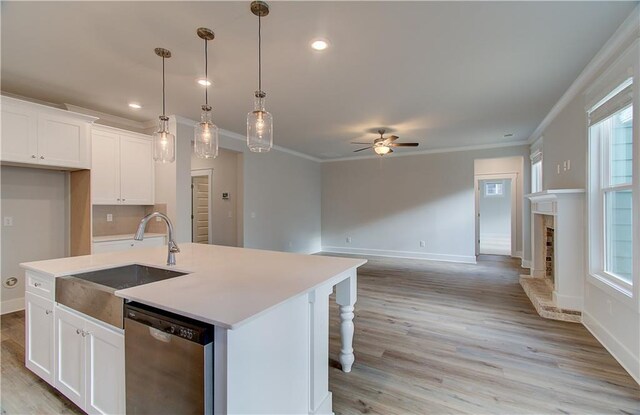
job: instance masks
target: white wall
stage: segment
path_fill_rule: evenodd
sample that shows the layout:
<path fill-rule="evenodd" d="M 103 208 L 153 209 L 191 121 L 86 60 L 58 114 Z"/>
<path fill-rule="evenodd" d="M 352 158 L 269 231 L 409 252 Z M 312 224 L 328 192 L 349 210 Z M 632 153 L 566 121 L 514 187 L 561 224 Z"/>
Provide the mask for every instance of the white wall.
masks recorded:
<path fill-rule="evenodd" d="M 632 35 L 617 43 L 617 50 L 599 69 L 583 80 L 582 86 L 577 93 L 540 134 L 544 136 L 543 149 L 543 176 L 544 190 L 568 188 L 586 188 L 587 178 L 587 122 L 585 92 L 606 70 L 639 35 L 640 20 L 638 7 L 633 11 Z M 619 296 L 612 290 L 594 283 L 585 275 L 585 294 L 583 312 L 583 323 L 640 384 L 640 315 L 638 305 L 633 306 L 627 302 L 620 301 Z M 557 169 L 557 165 L 565 160 L 571 160 L 571 170 Z M 640 283 L 637 269 L 634 284 Z M 585 269 L 589 269 L 586 263 L 587 254 L 585 251 Z M 637 297 L 634 302 L 639 302 Z"/>
<path fill-rule="evenodd" d="M 1 265 L 2 281 L 14 275 L 20 282 L 15 288 L 9 289 L 3 286 L 1 295 L 2 305 L 2 312 L 23 309 L 24 300 L 24 271 L 19 267 L 19 263 L 23 262 L 63 257 L 68 254 L 69 238 L 69 213 L 67 173 L 58 171 L 17 167 L 1 166 L 0 171 L 1 179 L 1 217 L 13 217 L 13 226 L 1 226 Z"/>
<path fill-rule="evenodd" d="M 495 239 L 502 241 L 510 241 L 511 233 L 511 180 L 482 180 L 481 183 L 479 198 L 480 218 L 480 240 Z M 484 187 L 486 183 L 498 183 L 502 184 L 504 194 L 496 196 L 487 196 Z"/>
<path fill-rule="evenodd" d="M 224 149 L 219 149 L 219 155 L 214 159 L 202 159 L 192 154 L 191 166 L 192 170 L 205 169 L 213 169 L 211 198 L 212 214 L 212 243 L 217 245 L 238 246 L 238 217 L 243 215 L 242 204 L 239 204 L 239 196 L 243 191 L 242 186 L 238 186 L 238 157 L 240 153 Z M 225 201 L 222 197 L 223 192 L 229 193 L 229 199 Z"/>
<path fill-rule="evenodd" d="M 483 150 L 475 150 L 371 159 L 338 161 L 323 163 L 322 226 L 323 250 L 367 254 L 373 254 L 471 262 L 475 261 L 475 219 L 474 160 L 481 159 L 528 156 L 528 146 L 518 146 Z M 420 241 L 425 241 L 425 247 L 420 247 Z M 346 242 L 347 237 L 351 237 L 351 243 Z"/>

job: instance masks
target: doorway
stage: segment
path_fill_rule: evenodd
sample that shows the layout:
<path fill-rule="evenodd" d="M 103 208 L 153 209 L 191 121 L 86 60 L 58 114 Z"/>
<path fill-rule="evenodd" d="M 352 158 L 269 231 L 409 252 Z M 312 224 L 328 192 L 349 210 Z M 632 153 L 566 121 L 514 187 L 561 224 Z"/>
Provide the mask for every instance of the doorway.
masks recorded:
<path fill-rule="evenodd" d="M 516 199 L 516 176 L 476 176 L 476 254 L 500 255 L 511 256 L 515 255 Z"/>
<path fill-rule="evenodd" d="M 205 170 L 193 170 L 191 173 L 191 185 L 192 205 L 191 213 L 192 235 L 192 242 L 197 243 L 209 244 L 212 243 L 212 211 L 211 206 L 212 172 L 209 168 Z"/>

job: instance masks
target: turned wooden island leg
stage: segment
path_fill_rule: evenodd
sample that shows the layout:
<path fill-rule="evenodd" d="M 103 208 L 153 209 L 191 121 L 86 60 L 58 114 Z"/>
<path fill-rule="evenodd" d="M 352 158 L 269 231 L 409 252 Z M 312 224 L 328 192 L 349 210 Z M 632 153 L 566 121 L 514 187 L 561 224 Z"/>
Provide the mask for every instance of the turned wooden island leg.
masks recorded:
<path fill-rule="evenodd" d="M 350 372 L 355 359 L 353 348 L 354 325 L 353 321 L 354 317 L 354 306 L 357 299 L 357 275 L 354 269 L 350 276 L 336 285 L 336 301 L 339 306 L 340 317 L 341 350 L 339 358 L 343 372 Z"/>

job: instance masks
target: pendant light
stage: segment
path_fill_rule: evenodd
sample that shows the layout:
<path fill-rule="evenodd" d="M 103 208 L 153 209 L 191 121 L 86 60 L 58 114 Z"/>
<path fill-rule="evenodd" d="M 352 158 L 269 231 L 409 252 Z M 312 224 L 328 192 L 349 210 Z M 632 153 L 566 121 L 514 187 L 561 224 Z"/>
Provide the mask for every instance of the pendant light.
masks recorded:
<path fill-rule="evenodd" d="M 175 140 L 175 136 L 169 132 L 168 123 L 169 118 L 165 115 L 165 59 L 170 58 L 172 53 L 168 50 L 163 48 L 155 48 L 155 54 L 162 58 L 162 114 L 159 118 L 159 125 L 158 129 L 153 135 L 153 157 L 155 161 L 163 163 L 171 163 L 175 161 L 175 149 L 176 145 Z"/>
<path fill-rule="evenodd" d="M 251 4 L 251 12 L 258 17 L 258 89 L 255 93 L 254 110 L 247 115 L 247 145 L 252 152 L 267 152 L 273 147 L 273 119 L 271 114 L 265 110 L 265 101 L 266 93 L 262 91 L 261 76 L 261 18 L 269 14 L 269 8 L 268 4 L 262 1 L 253 1 Z"/>
<path fill-rule="evenodd" d="M 197 35 L 204 40 L 205 74 L 205 104 L 200 108 L 202 109 L 200 122 L 195 126 L 194 133 L 194 152 L 197 157 L 208 159 L 217 157 L 218 153 L 219 137 L 218 127 L 212 121 L 212 108 L 208 103 L 208 73 L 208 41 L 213 40 L 215 36 L 213 30 L 206 28 L 198 28 Z"/>

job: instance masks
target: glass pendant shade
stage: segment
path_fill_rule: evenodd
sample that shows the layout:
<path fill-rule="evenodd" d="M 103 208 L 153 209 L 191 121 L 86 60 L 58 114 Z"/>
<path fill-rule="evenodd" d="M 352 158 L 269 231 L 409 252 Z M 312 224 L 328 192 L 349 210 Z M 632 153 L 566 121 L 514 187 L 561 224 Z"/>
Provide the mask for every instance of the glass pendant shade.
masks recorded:
<path fill-rule="evenodd" d="M 169 132 L 168 123 L 169 118 L 161 115 L 158 130 L 153 135 L 153 157 L 155 161 L 163 163 L 171 163 L 175 161 L 175 146 L 176 148 L 175 136 Z"/>
<path fill-rule="evenodd" d="M 374 151 L 379 155 L 381 155 L 381 156 L 389 153 L 391 149 L 390 148 L 390 147 L 382 145 L 378 145 L 374 147 Z"/>
<path fill-rule="evenodd" d="M 219 133 L 218 128 L 212 121 L 212 116 L 211 107 L 207 105 L 202 106 L 201 121 L 195 126 L 194 137 L 194 153 L 201 158 L 214 158 L 218 156 L 219 138 Z"/>
<path fill-rule="evenodd" d="M 269 152 L 273 145 L 273 119 L 271 114 L 265 110 L 264 104 L 266 95 L 263 91 L 257 91 L 255 95 L 255 100 L 254 111 L 248 113 L 247 118 L 247 144 L 251 152 Z"/>

